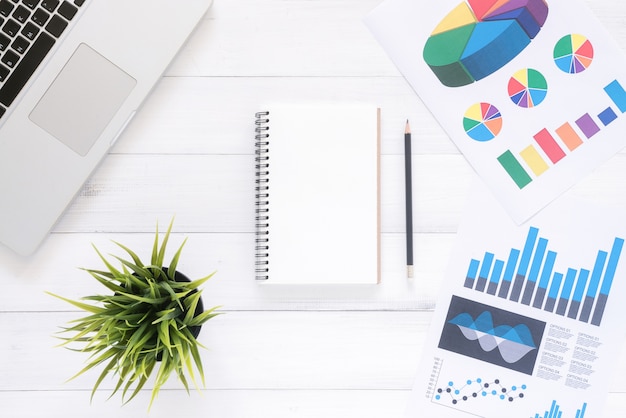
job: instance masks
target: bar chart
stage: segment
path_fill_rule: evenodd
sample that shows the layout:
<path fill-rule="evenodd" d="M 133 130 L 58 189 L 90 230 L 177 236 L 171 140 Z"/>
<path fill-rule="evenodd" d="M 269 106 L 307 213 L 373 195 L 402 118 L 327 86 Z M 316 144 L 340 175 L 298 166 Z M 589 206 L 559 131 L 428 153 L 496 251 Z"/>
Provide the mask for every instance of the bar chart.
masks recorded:
<path fill-rule="evenodd" d="M 566 121 L 554 130 L 554 134 L 547 128 L 542 129 L 531 137 L 534 141 L 517 152 L 509 149 L 496 158 L 502 167 L 520 189 L 522 189 L 580 147 L 585 141 L 589 140 L 616 120 L 621 114 L 626 113 L 626 91 L 618 80 L 614 80 L 603 88 L 612 104 L 593 114 L 585 113 L 578 117 L 571 123 Z M 617 107 L 616 111 L 612 106 Z"/>
<path fill-rule="evenodd" d="M 600 327 L 609 297 L 624 243 L 624 239 L 616 237 L 610 250 L 598 250 L 594 265 L 583 267 L 565 267 L 561 269 L 556 267 L 558 252 L 549 249 L 549 239 L 540 236 L 540 229 L 530 226 L 524 245 L 519 248 L 511 248 L 507 257 L 499 257 L 492 252 L 486 252 L 481 259 L 470 259 L 463 287 L 508 300 Z"/>
<path fill-rule="evenodd" d="M 564 413 L 561 409 L 560 405 L 558 405 L 556 400 L 553 401 L 549 410 L 542 414 L 535 414 L 535 416 L 530 418 L 565 418 Z M 584 418 L 585 416 L 587 405 L 588 404 L 584 403 L 581 408 L 576 411 L 575 415 L 572 414 L 568 417 L 575 418 Z"/>

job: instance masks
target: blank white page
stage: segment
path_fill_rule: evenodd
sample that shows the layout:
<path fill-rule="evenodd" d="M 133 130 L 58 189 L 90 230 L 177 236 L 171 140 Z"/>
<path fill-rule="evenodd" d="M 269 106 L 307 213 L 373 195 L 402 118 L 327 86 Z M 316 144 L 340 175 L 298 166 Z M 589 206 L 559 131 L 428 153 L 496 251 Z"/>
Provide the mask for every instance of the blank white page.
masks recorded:
<path fill-rule="evenodd" d="M 346 284 L 367 283 L 374 284 L 379 281 L 379 111 L 376 107 L 359 104 L 340 105 L 332 104 L 312 105 L 275 105 L 268 108 L 269 144 L 269 232 L 268 283 L 309 284 L 324 284 L 337 283 Z"/>

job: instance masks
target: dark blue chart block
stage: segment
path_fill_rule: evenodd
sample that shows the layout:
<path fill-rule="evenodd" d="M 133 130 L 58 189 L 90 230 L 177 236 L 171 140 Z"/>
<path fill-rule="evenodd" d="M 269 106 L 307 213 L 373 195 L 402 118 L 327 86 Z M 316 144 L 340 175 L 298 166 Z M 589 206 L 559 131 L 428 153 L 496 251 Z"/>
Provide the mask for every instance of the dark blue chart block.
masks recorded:
<path fill-rule="evenodd" d="M 549 289 L 548 298 L 544 307 L 544 311 L 553 312 L 559 292 L 563 276 L 561 273 L 555 272 Z"/>
<path fill-rule="evenodd" d="M 548 289 L 539 287 L 536 292 L 534 301 L 532 306 L 535 308 L 541 309 L 543 305 L 547 291 L 547 290 Z"/>
<path fill-rule="evenodd" d="M 602 123 L 606 126 L 608 125 L 616 119 L 617 119 L 617 115 L 615 113 L 612 108 L 609 107 L 606 109 L 598 115 L 598 117 Z"/>
<path fill-rule="evenodd" d="M 596 301 L 596 307 L 593 316 L 591 320 L 591 324 L 594 325 L 599 326 L 601 322 L 604 311 L 605 311 L 608 300 L 608 295 L 601 293 L 598 297 Z"/>

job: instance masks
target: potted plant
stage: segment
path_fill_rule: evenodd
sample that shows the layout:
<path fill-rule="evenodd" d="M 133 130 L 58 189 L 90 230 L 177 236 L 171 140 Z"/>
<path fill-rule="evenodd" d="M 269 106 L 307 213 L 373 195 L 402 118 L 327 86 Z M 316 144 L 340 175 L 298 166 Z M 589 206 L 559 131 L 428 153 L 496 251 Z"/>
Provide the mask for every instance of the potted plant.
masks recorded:
<path fill-rule="evenodd" d="M 111 375 L 118 380 L 110 397 L 121 391 L 124 404 L 133 399 L 144 386 L 155 369 L 156 373 L 150 400 L 149 409 L 160 390 L 171 374 L 175 374 L 189 393 L 189 380 L 198 388 L 194 367 L 204 386 L 204 373 L 198 348 L 203 347 L 196 339 L 202 325 L 217 315 L 217 306 L 205 311 L 202 303 L 200 286 L 215 274 L 191 281 L 176 269 L 186 238 L 177 250 L 168 266 L 164 266 L 165 251 L 172 227 L 172 220 L 160 246 L 158 224 L 149 265 L 144 263 L 137 254 L 125 246 L 115 242 L 127 254 L 126 258 L 112 256 L 121 264 L 118 269 L 93 246 L 105 266 L 105 270 L 83 269 L 108 290 L 107 294 L 88 296 L 79 301 L 52 294 L 89 314 L 72 322 L 60 332 L 74 335 L 62 338 L 64 346 L 91 354 L 85 367 L 74 376 L 70 380 L 97 366 L 104 366 L 93 387 L 91 398 L 107 375 Z M 78 343 L 81 348 L 71 348 Z"/>

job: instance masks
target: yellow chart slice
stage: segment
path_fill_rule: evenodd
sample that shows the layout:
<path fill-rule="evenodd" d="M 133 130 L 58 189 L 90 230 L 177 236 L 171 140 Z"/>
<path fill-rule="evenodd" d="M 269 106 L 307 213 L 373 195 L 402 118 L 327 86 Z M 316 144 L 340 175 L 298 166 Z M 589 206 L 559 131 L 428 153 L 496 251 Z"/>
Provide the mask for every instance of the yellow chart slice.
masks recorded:
<path fill-rule="evenodd" d="M 581 48 L 584 43 L 587 42 L 587 38 L 579 34 L 572 34 L 571 37 L 573 49 L 573 51 L 576 51 Z"/>
<path fill-rule="evenodd" d="M 480 104 L 476 104 L 478 105 L 471 106 L 467 111 L 464 116 L 469 119 L 481 122 L 482 120 L 483 122 L 483 113 Z"/>
<path fill-rule="evenodd" d="M 515 79 L 522 84 L 522 85 L 527 86 L 529 85 L 528 76 L 528 71 L 527 69 L 523 69 L 518 71 L 513 75 L 514 80 Z"/>
<path fill-rule="evenodd" d="M 441 21 L 431 34 L 434 35 L 452 30 L 467 25 L 477 23 L 478 21 L 470 7 L 467 3 L 463 2 L 450 12 L 443 21 Z"/>

